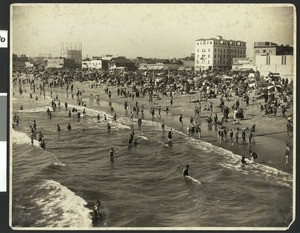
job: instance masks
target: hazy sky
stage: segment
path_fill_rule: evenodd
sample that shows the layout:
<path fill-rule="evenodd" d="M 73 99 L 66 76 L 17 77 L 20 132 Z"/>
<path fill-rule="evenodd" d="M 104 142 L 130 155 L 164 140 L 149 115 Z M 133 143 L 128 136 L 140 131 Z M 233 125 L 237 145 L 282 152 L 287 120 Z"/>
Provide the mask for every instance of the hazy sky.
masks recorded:
<path fill-rule="evenodd" d="M 247 42 L 247 55 L 252 57 L 254 41 L 269 41 L 281 44 L 294 44 L 294 10 L 292 5 L 224 4 L 101 4 L 20 4 L 12 6 L 11 17 L 12 21 L 11 28 L 13 47 L 13 53 L 31 56 L 37 56 L 41 53 L 50 53 L 54 56 L 60 56 L 61 42 L 81 42 L 83 47 L 83 57 L 110 54 L 131 57 L 148 57 L 167 58 L 188 56 L 194 52 L 195 40 L 201 38 L 210 38 L 219 35 L 226 39 L 241 40 Z"/>

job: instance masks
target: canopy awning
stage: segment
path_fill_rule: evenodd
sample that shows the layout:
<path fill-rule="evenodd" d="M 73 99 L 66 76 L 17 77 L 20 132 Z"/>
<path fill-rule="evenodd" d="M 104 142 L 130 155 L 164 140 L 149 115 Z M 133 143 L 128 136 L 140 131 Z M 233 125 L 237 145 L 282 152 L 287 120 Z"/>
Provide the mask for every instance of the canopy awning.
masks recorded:
<path fill-rule="evenodd" d="M 251 68 L 240 68 L 236 67 L 231 69 L 233 70 L 231 71 L 242 72 L 253 72 L 255 71 Z"/>

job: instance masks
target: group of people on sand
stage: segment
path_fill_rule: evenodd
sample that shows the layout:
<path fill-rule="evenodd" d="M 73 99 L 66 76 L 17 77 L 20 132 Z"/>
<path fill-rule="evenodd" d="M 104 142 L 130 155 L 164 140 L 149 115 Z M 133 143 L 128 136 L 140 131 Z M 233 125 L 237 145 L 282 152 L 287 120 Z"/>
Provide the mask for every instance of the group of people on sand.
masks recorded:
<path fill-rule="evenodd" d="M 214 116 L 212 116 L 214 107 L 212 102 L 208 103 L 205 108 L 201 109 L 201 105 L 195 107 L 195 117 L 200 117 L 201 111 L 208 111 L 212 114 L 206 118 L 209 129 L 212 129 L 213 123 L 217 132 L 217 139 L 219 143 L 226 142 L 229 134 L 230 142 L 234 145 L 239 145 L 239 139 L 243 140 L 240 144 L 244 145 L 248 144 L 249 146 L 253 143 L 255 132 L 255 124 L 253 124 L 251 128 L 245 128 L 241 129 L 237 126 L 236 130 L 228 129 L 225 125 L 228 121 L 230 109 L 233 111 L 233 122 L 239 124 L 238 119 L 243 119 L 243 110 L 240 103 L 240 95 L 231 108 L 226 102 L 232 96 L 232 92 L 236 92 L 237 90 L 228 91 L 223 84 L 219 105 L 214 108 L 219 108 L 224 115 L 219 119 L 216 112 Z M 155 90 L 153 85 L 147 87 L 142 83 L 130 82 L 130 85 L 123 85 L 122 88 L 118 87 L 117 92 L 117 96 L 123 96 L 127 99 L 124 103 L 125 113 L 131 112 L 130 118 L 133 122 L 133 115 L 137 114 L 138 128 L 141 129 L 142 121 L 144 118 L 144 105 L 139 106 L 138 101 L 131 109 L 128 103 L 128 97 L 134 100 L 138 97 L 143 97 L 149 94 L 149 111 L 153 120 L 155 116 L 155 109 L 158 109 L 157 117 L 161 119 L 161 129 L 165 132 L 165 123 L 161 118 L 161 107 L 153 107 L 153 98 L 161 91 L 167 96 L 167 92 L 159 89 Z M 45 88 L 48 84 L 48 88 L 63 87 L 67 86 L 66 91 L 69 92 L 70 86 L 72 94 L 74 87 L 73 80 L 69 78 L 68 79 L 62 78 L 50 84 L 47 79 L 41 79 L 42 84 L 35 83 L 34 80 L 39 80 L 36 75 L 34 79 L 29 82 L 31 88 L 35 93 L 35 85 L 45 96 Z M 189 134 L 198 138 L 202 137 L 201 123 L 191 117 L 187 130 Z M 76 96 L 78 105 L 86 106 L 86 101 L 83 101 L 83 94 L 86 91 L 77 88 Z M 176 88 L 168 92 L 170 97 L 170 108 L 174 104 L 173 93 L 176 93 Z M 292 123 L 288 119 L 287 130 L 288 135 L 292 135 Z M 248 107 L 249 104 L 249 97 L 245 90 L 243 99 Z M 105 92 L 111 100 L 113 94 L 107 85 Z M 183 126 L 183 115 L 180 113 L 178 125 L 181 129 Z M 168 142 L 172 142 L 172 128 L 168 133 Z M 113 113 L 113 121 L 117 121 L 117 115 L 111 106 Z M 130 136 L 128 141 L 130 144 L 138 142 Z M 96 95 L 97 105 L 100 105 L 100 99 L 99 95 Z M 53 110 L 57 106 L 53 100 L 51 103 Z M 111 131 L 111 125 L 107 121 L 107 130 Z M 272 104 L 276 105 L 276 100 L 274 103 L 274 98 L 269 98 L 266 102 L 272 99 Z M 51 120 L 52 112 L 47 110 L 48 116 Z M 67 130 L 71 130 L 71 126 L 68 122 Z M 93 100 L 94 96 L 90 94 L 90 102 Z M 167 112 L 169 111 L 169 106 L 163 109 Z M 20 84 L 20 91 L 22 95 L 23 89 Z M 90 85 L 91 89 L 99 85 Z M 59 100 L 57 94 L 55 96 L 55 100 Z M 56 130 L 60 131 L 60 126 L 58 125 Z M 76 112 L 79 119 L 80 117 L 80 113 Z M 132 91 L 127 87 L 132 86 Z M 67 109 L 66 102 L 64 107 Z M 112 85 L 116 85 L 120 80 L 119 81 Z M 69 117 L 71 115 L 69 110 Z"/>

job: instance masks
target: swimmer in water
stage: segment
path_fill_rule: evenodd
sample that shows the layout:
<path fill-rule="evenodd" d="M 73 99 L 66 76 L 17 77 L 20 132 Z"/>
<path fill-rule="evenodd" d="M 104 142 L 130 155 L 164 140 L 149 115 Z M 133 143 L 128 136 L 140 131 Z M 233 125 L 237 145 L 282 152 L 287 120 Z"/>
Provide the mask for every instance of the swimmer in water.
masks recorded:
<path fill-rule="evenodd" d="M 187 164 L 183 171 L 183 176 L 186 177 L 184 176 L 189 176 L 189 165 Z"/>
<path fill-rule="evenodd" d="M 138 145 L 137 139 L 134 139 L 133 143 L 135 147 Z"/>
<path fill-rule="evenodd" d="M 43 140 L 40 142 L 40 146 L 44 151 L 46 147 L 46 145 L 45 140 Z"/>
<path fill-rule="evenodd" d="M 246 156 L 244 155 L 243 154 L 241 161 L 242 165 L 246 164 L 246 159 L 245 161 Z"/>
<path fill-rule="evenodd" d="M 69 122 L 67 127 L 68 131 L 72 130 L 71 129 L 71 126 Z"/>
<path fill-rule="evenodd" d="M 165 124 L 163 120 L 161 123 L 161 128 L 164 133 L 165 130 Z"/>
<path fill-rule="evenodd" d="M 116 122 L 117 116 L 116 112 L 115 114 L 114 112 L 113 118 L 113 122 Z"/>
<path fill-rule="evenodd" d="M 37 127 L 36 120 L 33 120 L 33 127 L 36 132 Z"/>
<path fill-rule="evenodd" d="M 113 148 L 111 148 L 109 152 L 109 158 L 111 162 L 114 162 L 114 155 L 116 155 L 116 154 Z"/>
<path fill-rule="evenodd" d="M 134 141 L 134 133 L 132 133 L 131 132 L 130 137 L 128 140 L 128 144 L 132 144 Z"/>
<path fill-rule="evenodd" d="M 168 133 L 168 141 L 171 142 L 172 142 L 172 133 L 173 135 L 172 130 L 171 128 Z"/>
<path fill-rule="evenodd" d="M 258 157 L 257 153 L 250 150 L 249 151 L 250 156 L 249 157 L 253 159 L 254 162 L 255 160 L 255 159 L 259 158 Z"/>
<path fill-rule="evenodd" d="M 93 214 L 93 218 L 98 218 L 96 219 L 101 218 L 102 218 L 102 215 L 101 215 L 99 210 L 100 206 L 100 201 L 97 201 L 94 207 Z"/>
<path fill-rule="evenodd" d="M 40 130 L 38 133 L 38 141 L 41 142 L 43 138 L 43 135 Z"/>
<path fill-rule="evenodd" d="M 107 123 L 107 129 L 109 133 L 111 131 L 111 127 L 109 123 Z"/>
<path fill-rule="evenodd" d="M 140 117 L 138 117 L 138 129 L 141 130 L 142 120 L 142 118 Z"/>

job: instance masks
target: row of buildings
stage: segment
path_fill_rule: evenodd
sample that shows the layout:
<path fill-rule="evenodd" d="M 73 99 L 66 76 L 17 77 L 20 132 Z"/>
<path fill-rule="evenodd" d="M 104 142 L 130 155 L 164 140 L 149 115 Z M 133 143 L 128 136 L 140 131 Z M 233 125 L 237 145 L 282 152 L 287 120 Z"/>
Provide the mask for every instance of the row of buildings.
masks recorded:
<path fill-rule="evenodd" d="M 19 57 L 14 54 L 13 62 L 14 66 L 18 65 L 30 67 L 47 68 L 69 68 L 92 69 L 104 70 L 115 69 L 123 69 L 128 71 L 145 70 L 158 70 L 167 69 L 192 70 L 194 67 L 194 56 L 178 59 L 175 58 L 171 59 L 158 59 L 137 57 L 137 58 L 130 59 L 123 56 L 118 56 L 106 55 L 101 57 L 97 56 L 90 58 L 84 58 L 79 65 L 75 60 L 71 58 L 61 57 L 51 57 L 51 54 L 47 57 L 43 56 L 31 58 L 26 57 L 26 55 L 22 55 Z"/>
<path fill-rule="evenodd" d="M 215 38 L 199 39 L 195 41 L 195 52 L 189 57 L 178 59 L 165 59 L 145 58 L 139 57 L 132 59 L 127 58 L 123 56 L 118 56 L 108 55 L 82 59 L 82 47 L 81 43 L 75 44 L 61 43 L 61 57 L 51 57 L 51 54 L 46 55 L 42 55 L 34 59 L 34 64 L 40 67 L 51 68 L 60 68 L 65 67 L 69 68 L 98 69 L 106 70 L 113 69 L 125 69 L 131 71 L 138 70 L 183 69 L 195 69 L 196 71 L 211 70 L 232 70 L 236 71 L 251 70 L 258 70 L 262 75 L 266 75 L 270 72 L 275 73 L 279 73 L 286 76 L 292 76 L 295 68 L 294 64 L 293 47 L 286 45 L 278 45 L 272 42 L 255 42 L 253 48 L 253 58 L 246 58 L 246 42 L 239 40 L 224 39 L 221 35 Z M 18 60 L 26 60 L 26 66 L 34 65 L 21 55 L 18 59 L 14 57 L 14 62 Z"/>
<path fill-rule="evenodd" d="M 278 45 L 272 42 L 255 42 L 253 48 L 253 58 L 246 58 L 246 42 L 237 40 L 231 40 L 223 39 L 221 35 L 216 37 L 217 38 L 199 39 L 195 41 L 195 70 L 232 70 L 237 71 L 258 70 L 263 75 L 267 75 L 270 73 L 278 73 L 282 76 L 289 78 L 293 76 L 295 67 L 294 64 L 293 47 L 286 45 Z"/>
<path fill-rule="evenodd" d="M 173 69 L 186 69 L 190 70 L 194 68 L 194 56 L 178 59 L 164 59 L 148 58 L 138 57 L 133 59 L 129 59 L 123 56 L 118 56 L 106 55 L 102 57 L 92 57 L 92 59 L 87 58 L 82 61 L 82 69 L 101 69 L 105 70 L 112 69 L 125 69 L 131 71 L 138 70 L 136 69 L 143 70 L 150 70 Z"/>

